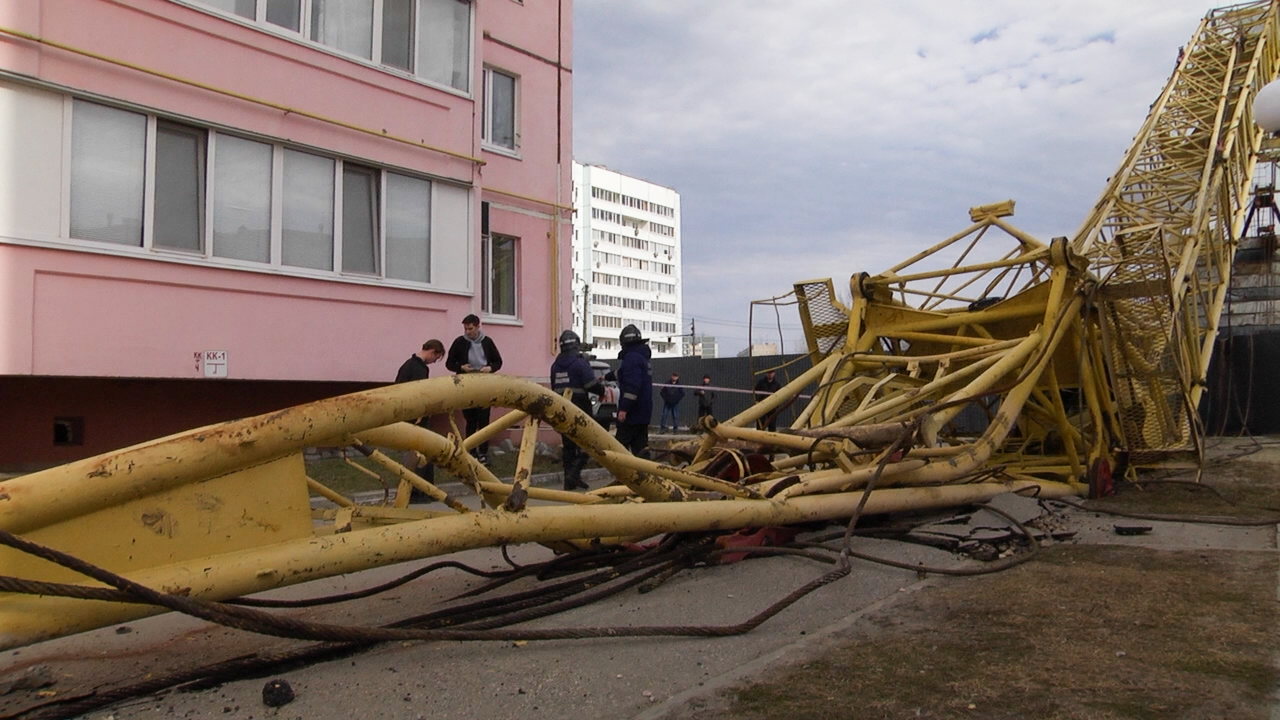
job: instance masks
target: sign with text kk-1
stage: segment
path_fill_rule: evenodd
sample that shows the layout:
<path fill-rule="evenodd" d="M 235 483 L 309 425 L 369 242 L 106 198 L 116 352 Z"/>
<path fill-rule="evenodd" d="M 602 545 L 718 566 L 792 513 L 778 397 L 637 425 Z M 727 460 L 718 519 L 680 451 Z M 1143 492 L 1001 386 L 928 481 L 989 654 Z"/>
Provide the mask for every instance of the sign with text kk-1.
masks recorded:
<path fill-rule="evenodd" d="M 228 377 L 228 353 L 224 350 L 207 350 L 197 354 L 201 359 L 201 365 L 203 366 L 204 376 L 210 378 L 224 378 Z"/>

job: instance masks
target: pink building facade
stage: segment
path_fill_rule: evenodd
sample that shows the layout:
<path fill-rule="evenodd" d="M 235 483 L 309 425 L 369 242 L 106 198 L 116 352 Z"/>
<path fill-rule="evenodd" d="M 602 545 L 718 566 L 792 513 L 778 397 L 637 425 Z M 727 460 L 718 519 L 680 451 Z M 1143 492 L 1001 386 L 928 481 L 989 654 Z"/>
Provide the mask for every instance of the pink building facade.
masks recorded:
<path fill-rule="evenodd" d="M 0 0 L 0 431 L 0 470 L 67 461 L 187 428 L 386 383 L 404 359 L 430 337 L 448 343 L 461 332 L 461 318 L 474 312 L 505 354 L 504 374 L 545 379 L 559 329 L 568 326 L 571 156 L 571 0 Z"/>

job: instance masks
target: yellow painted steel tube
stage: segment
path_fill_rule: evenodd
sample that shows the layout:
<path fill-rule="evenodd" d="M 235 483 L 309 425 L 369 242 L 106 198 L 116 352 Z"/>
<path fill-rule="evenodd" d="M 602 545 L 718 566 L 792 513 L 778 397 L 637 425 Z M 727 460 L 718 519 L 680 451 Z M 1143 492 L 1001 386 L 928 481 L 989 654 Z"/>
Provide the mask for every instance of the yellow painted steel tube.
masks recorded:
<path fill-rule="evenodd" d="M 905 482 L 912 484 L 929 484 L 949 482 L 978 470 L 987 462 L 1007 436 L 1017 419 L 1023 406 L 1060 341 L 1070 330 L 1068 323 L 1063 323 L 1047 341 L 1044 351 L 1037 359 L 1035 365 L 1026 371 L 1026 378 L 1006 395 L 985 433 L 960 453 L 944 462 L 935 462 L 911 475 Z M 1077 296 L 1063 310 L 1073 315 L 1079 311 L 1083 299 Z"/>
<path fill-rule="evenodd" d="M 600 495 L 589 493 L 559 490 L 531 486 L 525 489 L 529 499 L 584 505 L 603 502 L 607 499 Z M 481 491 L 501 497 L 509 496 L 513 490 L 513 486 L 502 482 L 480 482 Z"/>
<path fill-rule="evenodd" d="M 469 452 L 473 450 L 483 443 L 492 440 L 496 435 L 513 427 L 521 422 L 526 418 L 527 414 L 520 411 L 515 411 L 504 414 L 465 438 L 462 442 L 463 449 Z"/>
<path fill-rule="evenodd" d="M 757 430 L 750 428 L 734 427 L 716 423 L 708 431 L 720 438 L 744 440 L 771 445 L 797 452 L 816 452 L 833 453 L 852 448 L 845 444 L 849 441 L 845 438 L 824 439 Z"/>
<path fill-rule="evenodd" d="M 469 508 L 432 483 L 427 481 L 412 470 L 378 450 L 372 449 L 369 456 L 370 460 L 381 465 L 388 470 L 395 473 L 400 482 L 399 491 L 404 491 L 413 488 L 425 493 L 434 500 L 444 503 L 457 512 L 471 512 Z M 407 491 L 404 497 L 397 497 L 397 507 L 403 508 L 408 505 Z"/>
<path fill-rule="evenodd" d="M 435 432 L 414 424 L 402 422 L 357 433 L 355 437 L 371 445 L 404 450 L 414 450 L 424 455 L 428 460 L 447 470 L 460 479 L 479 495 L 479 483 L 500 481 L 489 469 L 461 449 L 454 438 L 442 436 Z M 524 413 L 509 413 L 523 417 Z"/>
<path fill-rule="evenodd" d="M 928 332 L 971 325 L 976 326 L 988 325 L 1008 320 L 1043 315 L 1043 306 L 1036 303 L 1025 303 L 1011 307 L 993 308 L 979 311 L 950 313 L 933 319 L 906 322 L 896 325 L 893 329 L 897 331 Z"/>
<path fill-rule="evenodd" d="M 1043 259 L 1048 256 L 1048 247 L 1041 249 L 1032 250 L 1013 259 L 991 262 L 977 263 L 956 268 L 927 271 L 912 274 L 888 276 L 884 275 L 877 276 L 868 281 L 871 285 L 877 287 L 928 279 L 984 270 L 1008 267 L 1024 264 Z"/>
<path fill-rule="evenodd" d="M 752 498 L 760 499 L 759 494 L 747 487 L 684 469 L 672 467 L 632 455 L 626 452 L 606 451 L 605 456 L 607 462 L 612 466 L 626 466 L 641 472 L 651 473 L 675 482 L 682 482 L 698 489 L 723 493 L 731 497 Z"/>
<path fill-rule="evenodd" d="M 926 461 L 907 460 L 887 465 L 881 475 L 896 484 L 917 486 L 947 483 L 966 476 L 980 469 L 1007 436 L 1058 343 L 1068 333 L 1068 323 L 1062 323 L 1051 336 L 1045 337 L 1046 327 L 1028 337 L 1026 354 L 1040 346 L 1044 350 L 1034 361 L 1034 366 L 1027 368 L 1021 382 L 1006 394 L 994 418 L 983 435 L 973 443 L 966 445 L 960 453 L 944 460 Z M 852 478 L 838 477 L 816 477 L 816 473 L 779 493 L 777 497 L 787 499 L 807 494 L 835 491 L 851 486 L 850 482 L 862 482 L 870 479 L 875 467 L 859 470 Z M 1079 311 L 1083 299 L 1077 296 L 1062 310 L 1072 316 Z"/>
<path fill-rule="evenodd" d="M 915 393 L 903 394 L 888 398 L 867 407 L 859 409 L 845 416 L 833 420 L 827 426 L 836 428 L 851 427 L 900 407 L 914 403 L 947 386 L 963 380 L 971 375 L 977 374 L 1008 357 L 1013 350 L 998 354 L 993 354 L 921 386 Z"/>
<path fill-rule="evenodd" d="M 874 366 L 903 365 L 912 363 L 929 364 L 945 361 L 950 362 L 955 362 L 960 360 L 981 358 L 1016 346 L 1023 338 L 1016 338 L 997 342 L 987 346 L 949 353 L 926 355 L 890 355 L 871 353 L 857 353 L 850 355 L 856 363 Z M 1036 307 L 1036 314 L 1040 314 L 1043 309 Z"/>
<path fill-rule="evenodd" d="M 976 396 L 994 387 L 997 382 L 1022 366 L 1042 342 L 1042 338 L 1037 333 L 1029 336 L 1015 348 L 1007 353 L 967 385 L 942 399 L 943 403 Z M 937 430 L 943 427 L 964 409 L 964 404 L 950 406 L 928 416 L 923 427 L 923 434 L 928 438 L 936 437 Z"/>
<path fill-rule="evenodd" d="M 523 426 L 520 446 L 517 457 L 516 467 L 510 492 L 506 503 L 502 506 L 504 510 L 515 511 L 523 509 L 527 500 L 535 455 L 539 422 L 536 417 L 528 417 Z"/>
<path fill-rule="evenodd" d="M 989 221 L 974 222 L 974 224 L 927 249 L 922 251 L 890 268 L 888 272 L 895 273 L 925 258 L 935 254 L 941 250 L 973 233 L 983 229 L 990 225 Z"/>
<path fill-rule="evenodd" d="M 487 405 L 514 408 L 537 415 L 600 461 L 604 450 L 622 451 L 622 446 L 590 417 L 548 389 L 517 378 L 479 373 L 404 383 L 318 401 L 259 416 L 190 431 L 5 481 L 6 502 L 0 502 L 0 528 L 19 534 L 117 504 L 296 453 L 309 446 L 341 444 L 351 434 L 420 417 Z M 681 499 L 683 492 L 672 484 L 621 467 L 616 476 L 650 501 Z"/>
<path fill-rule="evenodd" d="M 486 511 L 369 528 L 355 532 L 291 541 L 221 556 L 216 564 L 200 559 L 130 574 L 130 579 L 152 588 L 187 587 L 192 598 L 225 599 L 332 576 L 503 543 L 546 542 L 608 536 L 651 536 L 659 533 L 730 529 L 849 518 L 863 497 L 860 492 L 794 498 L 785 502 L 773 500 L 605 504 L 565 507 L 532 507 L 520 513 Z M 0 611 L 7 620 L 0 628 L 0 651 L 159 613 L 155 607 L 39 596 L 0 595 Z M 872 492 L 862 513 L 868 515 L 978 503 L 1005 492 L 1036 489 L 1040 497 L 1062 497 L 1078 494 L 1058 483 L 1023 482 L 880 490 Z"/>
<path fill-rule="evenodd" d="M 729 419 L 721 422 L 722 425 L 743 427 L 752 425 L 758 420 L 789 403 L 809 385 L 825 375 L 830 365 L 836 361 L 837 356 L 831 355 L 816 364 L 771 395 Z"/>
<path fill-rule="evenodd" d="M 318 481 L 308 477 L 307 482 L 308 488 L 340 507 L 354 507 L 355 503 L 348 498 L 332 490 Z"/>

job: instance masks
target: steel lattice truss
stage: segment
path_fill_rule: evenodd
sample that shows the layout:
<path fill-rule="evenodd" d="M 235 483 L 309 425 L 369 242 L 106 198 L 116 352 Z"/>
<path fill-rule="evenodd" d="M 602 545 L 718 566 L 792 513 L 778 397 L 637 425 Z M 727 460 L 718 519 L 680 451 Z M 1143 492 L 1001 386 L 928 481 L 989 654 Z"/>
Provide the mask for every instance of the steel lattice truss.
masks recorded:
<path fill-rule="evenodd" d="M 1113 387 L 1119 407 L 1125 447 L 1149 456 L 1196 447 L 1196 413 L 1230 280 L 1231 263 L 1247 209 L 1253 169 L 1262 135 L 1252 119 L 1252 100 L 1257 91 L 1275 77 L 1277 62 L 1275 7 L 1271 2 L 1255 2 L 1210 12 L 1180 56 L 1177 67 L 1110 184 L 1072 242 L 1075 250 L 1086 255 L 1104 283 L 1098 296 Z"/>

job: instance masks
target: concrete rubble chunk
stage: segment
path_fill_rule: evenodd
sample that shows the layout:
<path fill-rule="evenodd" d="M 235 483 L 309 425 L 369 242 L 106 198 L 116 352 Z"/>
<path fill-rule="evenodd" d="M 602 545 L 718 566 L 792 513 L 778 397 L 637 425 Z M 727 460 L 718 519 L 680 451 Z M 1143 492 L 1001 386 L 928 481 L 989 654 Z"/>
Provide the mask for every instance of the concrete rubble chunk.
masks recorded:
<path fill-rule="evenodd" d="M 1007 541 L 1022 534 L 1015 531 L 980 527 L 978 528 L 973 528 L 967 538 L 975 541 L 987 543 L 997 543 Z"/>
<path fill-rule="evenodd" d="M 975 512 L 957 515 L 951 518 L 919 527 L 912 531 L 912 535 L 953 543 L 967 541 L 986 543 L 996 543 L 1010 540 L 1022 534 L 1006 517 L 981 509 Z M 1009 514 L 1024 524 L 1041 516 L 1045 512 L 1038 500 L 1009 493 L 994 497 L 989 504 Z M 1037 537 L 1044 537 L 1042 532 Z"/>
<path fill-rule="evenodd" d="M 1044 511 L 1039 500 L 1011 493 L 1007 493 L 993 497 L 987 504 L 1012 516 L 1020 523 L 1024 524 L 1041 516 Z M 1010 523 L 1006 518 L 996 513 L 980 510 L 973 517 L 970 524 L 986 527 L 1009 527 Z"/>

